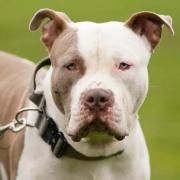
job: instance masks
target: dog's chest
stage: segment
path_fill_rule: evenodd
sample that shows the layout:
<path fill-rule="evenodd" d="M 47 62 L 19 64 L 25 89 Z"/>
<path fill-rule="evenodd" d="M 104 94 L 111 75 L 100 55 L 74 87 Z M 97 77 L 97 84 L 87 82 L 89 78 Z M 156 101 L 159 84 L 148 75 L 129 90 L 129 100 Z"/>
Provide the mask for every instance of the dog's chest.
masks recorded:
<path fill-rule="evenodd" d="M 116 180 L 149 180 L 149 164 L 147 160 L 147 153 L 143 138 L 141 131 L 137 128 L 139 133 L 136 134 L 131 143 L 129 143 L 130 147 L 125 149 L 127 150 L 123 154 L 102 160 L 96 161 L 82 161 L 66 157 L 63 157 L 59 159 L 54 156 L 50 149 L 50 146 L 43 142 L 41 138 L 38 134 L 37 129 L 33 128 L 27 128 L 25 138 L 25 144 L 21 158 L 19 164 L 17 180 L 42 180 L 46 179 L 57 180 Z M 34 117 L 34 113 L 30 115 Z M 138 136 L 139 138 L 135 137 Z"/>
<path fill-rule="evenodd" d="M 19 165 L 18 174 L 17 180 L 42 180 L 46 179 L 57 180 L 87 180 L 117 180 L 121 179 L 132 180 L 133 174 L 132 168 L 134 168 L 132 164 L 128 161 L 127 161 L 125 157 L 120 155 L 109 158 L 104 160 L 94 161 L 83 161 L 72 159 L 65 157 L 59 159 L 54 156 L 50 150 L 48 145 L 43 142 L 37 134 L 37 132 L 34 128 L 34 130 L 30 130 L 31 137 L 26 136 L 25 146 Z M 31 143 L 28 142 L 31 141 Z"/>
<path fill-rule="evenodd" d="M 21 173 L 17 180 L 24 180 L 22 179 L 30 180 L 34 179 L 35 180 L 42 180 L 46 179 L 57 180 L 90 180 L 114 180 L 125 179 L 129 180 L 133 177 L 131 172 L 129 169 L 131 168 L 126 165 L 121 165 L 113 158 L 108 160 L 100 161 L 92 161 L 94 162 L 86 161 L 81 161 L 65 158 L 61 159 L 56 159 L 49 154 L 49 157 L 43 159 L 39 158 L 33 160 L 33 162 L 31 158 L 31 163 L 27 165 L 27 161 L 26 164 L 27 167 L 22 167 L 21 165 L 19 170 Z M 129 168 L 127 171 L 130 173 L 122 173 L 125 166 Z"/>

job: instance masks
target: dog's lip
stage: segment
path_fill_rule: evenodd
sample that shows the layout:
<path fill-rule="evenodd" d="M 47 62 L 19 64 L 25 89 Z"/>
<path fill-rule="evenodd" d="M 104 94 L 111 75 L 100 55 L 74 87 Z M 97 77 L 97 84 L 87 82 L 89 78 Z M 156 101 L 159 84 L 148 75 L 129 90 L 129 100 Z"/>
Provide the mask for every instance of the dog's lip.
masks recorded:
<path fill-rule="evenodd" d="M 69 136 L 70 136 L 73 141 L 78 142 L 84 137 L 87 135 L 88 135 L 89 132 L 87 127 L 88 125 L 85 126 L 83 122 L 83 126 L 82 123 L 80 123 L 79 126 L 78 125 L 75 129 L 74 127 L 75 130 L 69 130 L 68 128 L 67 132 Z"/>
<path fill-rule="evenodd" d="M 74 142 L 78 142 L 81 141 L 82 138 L 87 136 L 74 135 L 70 134 L 72 135 L 69 135 Z M 123 139 L 128 135 L 113 135 L 110 133 L 108 133 L 108 135 L 113 136 L 119 141 L 125 140 Z M 89 134 L 88 132 L 87 134 Z"/>
<path fill-rule="evenodd" d="M 67 132 L 73 141 L 78 142 L 83 138 L 87 136 L 88 136 L 89 132 L 93 132 L 106 133 L 110 136 L 114 136 L 118 141 L 122 141 L 125 137 L 126 136 L 128 136 L 128 132 L 122 132 L 120 126 L 119 128 L 118 123 L 115 122 L 111 123 L 114 125 L 110 125 L 106 124 L 106 127 L 103 123 L 97 124 L 94 123 L 96 121 L 92 121 L 94 122 L 92 123 L 87 124 L 84 122 L 79 123 L 74 130 L 71 131 L 69 128 Z M 98 128 L 92 127 L 94 126 L 99 126 Z"/>

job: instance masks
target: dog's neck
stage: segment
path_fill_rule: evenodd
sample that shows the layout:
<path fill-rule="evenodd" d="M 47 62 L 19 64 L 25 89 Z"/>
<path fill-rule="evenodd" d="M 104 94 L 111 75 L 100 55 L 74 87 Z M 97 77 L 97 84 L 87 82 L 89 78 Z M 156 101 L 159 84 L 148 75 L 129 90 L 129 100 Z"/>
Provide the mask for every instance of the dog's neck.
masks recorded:
<path fill-rule="evenodd" d="M 66 132 L 66 126 L 64 122 L 66 122 L 64 118 L 64 114 L 59 111 L 55 103 L 54 102 L 51 92 L 51 79 L 52 67 L 51 67 L 48 72 L 44 81 L 43 89 L 46 101 L 47 109 L 47 113 L 50 117 L 54 119 L 55 122 L 59 128 L 63 133 L 68 142 L 74 149 L 83 154 L 87 156 L 93 157 L 100 156 L 108 156 L 116 153 L 125 149 L 127 145 L 128 141 L 131 141 L 133 134 L 134 129 L 137 123 L 137 121 L 135 118 L 133 121 L 134 126 L 131 130 L 131 134 L 122 141 L 117 141 L 116 139 L 112 138 L 109 136 L 101 136 L 98 140 L 97 135 L 95 139 L 93 135 L 87 138 L 83 138 L 80 142 L 73 142 Z"/>

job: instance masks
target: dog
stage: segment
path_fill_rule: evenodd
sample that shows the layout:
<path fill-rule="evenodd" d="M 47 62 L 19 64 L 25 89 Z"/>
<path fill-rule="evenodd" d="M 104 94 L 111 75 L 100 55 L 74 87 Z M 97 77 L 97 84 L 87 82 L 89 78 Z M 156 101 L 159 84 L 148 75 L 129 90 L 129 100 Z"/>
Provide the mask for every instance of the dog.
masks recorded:
<path fill-rule="evenodd" d="M 45 103 L 44 108 L 46 118 L 51 118 L 53 123 L 52 127 L 61 132 L 61 140 L 70 147 L 74 154 L 66 155 L 66 147 L 62 152 L 60 156 L 55 153 L 56 148 L 50 148 L 46 138 L 40 136 L 42 129 L 34 128 L 28 126 L 22 131 L 15 134 L 8 130 L 4 134 L 0 141 L 0 158 L 9 180 L 42 180 L 46 179 L 57 180 L 92 180 L 150 180 L 150 167 L 148 151 L 138 118 L 138 111 L 145 99 L 148 89 L 148 77 L 147 68 L 149 61 L 151 55 L 161 38 L 162 26 L 165 25 L 173 35 L 174 34 L 171 17 L 145 11 L 134 14 L 125 22 L 109 22 L 105 23 L 83 22 L 74 23 L 66 14 L 49 9 L 40 9 L 33 17 L 30 23 L 30 30 L 35 31 L 39 28 L 45 18 L 50 19 L 42 25 L 42 31 L 41 40 L 48 51 L 50 64 L 50 68 L 42 73 L 39 87 L 43 92 L 44 99 Z M 37 108 L 37 104 L 30 101 L 28 97 L 28 89 L 35 66 L 26 60 L 1 52 L 0 55 L 0 80 L 0 117 L 1 124 L 6 124 L 12 120 L 19 109 L 23 107 L 30 107 Z M 39 112 L 35 112 L 29 111 L 25 116 L 28 123 L 34 125 L 36 120 L 40 117 Z"/>

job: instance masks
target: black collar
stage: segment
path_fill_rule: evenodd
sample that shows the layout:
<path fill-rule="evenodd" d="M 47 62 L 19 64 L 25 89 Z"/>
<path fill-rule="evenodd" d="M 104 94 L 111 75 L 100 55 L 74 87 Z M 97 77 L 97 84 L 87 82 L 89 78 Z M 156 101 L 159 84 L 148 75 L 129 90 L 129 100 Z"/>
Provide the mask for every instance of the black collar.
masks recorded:
<path fill-rule="evenodd" d="M 105 157 L 101 156 L 95 157 L 89 157 L 82 154 L 75 150 L 67 141 L 63 134 L 58 128 L 56 124 L 52 118 L 47 115 L 46 110 L 46 103 L 45 98 L 42 91 L 37 91 L 36 88 L 36 75 L 39 69 L 43 67 L 51 64 L 49 58 L 46 58 L 40 62 L 36 67 L 33 75 L 30 87 L 30 91 L 29 99 L 35 104 L 39 107 L 40 111 L 37 118 L 35 125 L 35 126 L 39 131 L 39 133 L 43 140 L 50 146 L 53 153 L 57 158 L 61 158 L 63 156 L 71 157 L 72 158 L 82 160 L 97 160 L 109 158 L 113 156 L 119 155 L 123 153 L 123 149 L 115 154 Z"/>

